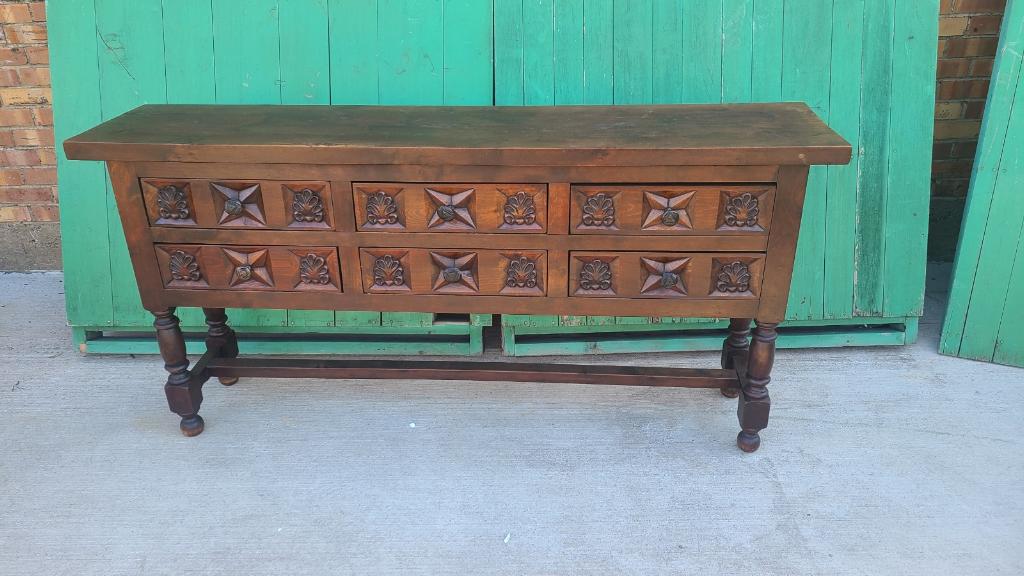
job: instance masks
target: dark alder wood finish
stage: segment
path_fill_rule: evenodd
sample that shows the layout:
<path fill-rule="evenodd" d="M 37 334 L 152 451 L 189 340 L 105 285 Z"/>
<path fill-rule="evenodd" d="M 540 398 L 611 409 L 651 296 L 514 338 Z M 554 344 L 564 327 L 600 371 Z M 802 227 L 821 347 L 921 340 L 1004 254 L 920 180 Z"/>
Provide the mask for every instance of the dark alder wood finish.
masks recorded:
<path fill-rule="evenodd" d="M 717 388 L 738 400 L 739 448 L 756 451 L 770 411 L 768 391 L 777 325 L 785 314 L 809 165 L 848 162 L 851 147 L 802 104 L 606 107 L 434 107 L 144 106 L 63 143 L 69 158 L 107 161 L 144 306 L 152 311 L 167 372 L 166 396 L 186 435 L 201 433 L 202 384 L 212 376 L 229 386 L 241 376 L 442 379 Z M 720 370 L 501 362 L 354 361 L 239 358 L 237 340 L 224 311 L 226 307 L 479 313 L 731 317 Z M 189 370 L 175 306 L 203 306 L 209 328 L 204 356 Z M 748 344 L 752 319 L 758 323 Z"/>

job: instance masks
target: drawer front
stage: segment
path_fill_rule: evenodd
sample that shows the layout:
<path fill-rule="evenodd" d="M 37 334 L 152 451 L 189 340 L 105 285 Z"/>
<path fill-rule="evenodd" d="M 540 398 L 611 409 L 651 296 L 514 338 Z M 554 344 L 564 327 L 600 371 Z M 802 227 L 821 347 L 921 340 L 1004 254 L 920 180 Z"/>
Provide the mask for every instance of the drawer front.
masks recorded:
<path fill-rule="evenodd" d="M 297 292 L 312 291 L 341 291 L 342 286 L 337 249 L 332 247 L 202 245 L 184 244 L 156 244 L 155 250 L 164 287 L 172 289 L 213 289 L 217 290 Z"/>
<path fill-rule="evenodd" d="M 544 233 L 547 229 L 547 186 L 542 184 L 438 184 L 394 183 L 353 183 L 354 206 L 357 229 L 363 231 L 524 233 Z"/>
<path fill-rule="evenodd" d="M 486 250 L 455 250 L 400 248 L 359 249 L 363 291 L 368 294 L 406 294 L 544 296 L 547 292 L 547 255 L 546 251 Z"/>
<path fill-rule="evenodd" d="M 570 232 L 574 234 L 624 234 L 629 235 L 766 233 L 770 226 L 775 190 L 773 185 L 738 186 L 632 185 L 625 186 L 607 185 L 585 186 L 571 186 Z"/>
<path fill-rule="evenodd" d="M 674 299 L 697 298 L 726 298 L 755 299 L 759 297 L 764 266 L 764 254 L 754 253 L 675 253 L 653 252 L 585 252 L 575 251 L 570 253 L 569 295 L 573 297 L 662 298 Z"/>
<path fill-rule="evenodd" d="M 206 228 L 299 230 L 334 229 L 334 216 L 329 182 L 312 181 L 207 180 L 143 178 L 140 182 L 151 226 L 162 226 Z"/>

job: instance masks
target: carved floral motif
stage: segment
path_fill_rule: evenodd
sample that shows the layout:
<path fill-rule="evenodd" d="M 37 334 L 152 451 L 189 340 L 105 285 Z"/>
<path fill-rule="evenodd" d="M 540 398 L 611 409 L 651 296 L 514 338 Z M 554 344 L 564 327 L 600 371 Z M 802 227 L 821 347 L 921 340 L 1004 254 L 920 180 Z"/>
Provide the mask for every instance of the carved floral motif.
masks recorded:
<path fill-rule="evenodd" d="M 579 285 L 581 289 L 590 291 L 607 290 L 611 290 L 612 280 L 612 274 L 610 266 L 607 262 L 595 259 L 587 263 L 581 268 L 579 276 Z"/>
<path fill-rule="evenodd" d="M 395 198 L 382 191 L 379 191 L 368 196 L 366 206 L 366 219 L 369 224 L 378 225 L 392 225 L 398 223 L 398 216 Z"/>
<path fill-rule="evenodd" d="M 169 267 L 172 279 L 177 281 L 194 282 L 199 281 L 202 276 L 198 263 L 194 255 L 178 250 L 170 254 Z"/>
<path fill-rule="evenodd" d="M 303 284 L 318 284 L 325 285 L 330 283 L 330 277 L 326 259 L 322 256 L 311 253 L 304 256 L 300 259 L 299 267 L 300 279 Z"/>
<path fill-rule="evenodd" d="M 376 257 L 373 268 L 374 285 L 384 287 L 402 286 L 405 284 L 404 269 L 399 258 L 389 255 Z"/>
<path fill-rule="evenodd" d="M 725 212 L 724 221 L 728 226 L 737 227 L 752 227 L 757 225 L 759 212 L 759 202 L 758 197 L 751 193 L 747 192 L 735 197 L 730 198 L 725 207 Z"/>
<path fill-rule="evenodd" d="M 319 223 L 324 221 L 324 208 L 321 196 L 315 191 L 309 188 L 305 188 L 294 193 L 292 203 L 292 213 L 294 221 L 311 223 L 315 222 Z"/>
<path fill-rule="evenodd" d="M 582 221 L 584 225 L 588 226 L 611 227 L 615 222 L 615 205 L 612 196 L 602 192 L 589 196 L 584 202 L 582 207 L 583 213 Z"/>
<path fill-rule="evenodd" d="M 520 191 L 515 194 L 507 197 L 505 202 L 503 220 L 508 225 L 533 225 L 536 221 L 536 208 L 533 196 L 524 191 Z"/>
<path fill-rule="evenodd" d="M 715 286 L 718 292 L 740 293 L 749 291 L 751 276 L 748 264 L 740 261 L 736 261 L 723 265 L 717 273 Z"/>
<path fill-rule="evenodd" d="M 506 271 L 506 286 L 510 288 L 536 288 L 538 281 L 538 273 L 536 263 L 532 260 L 524 256 L 511 258 Z"/>
<path fill-rule="evenodd" d="M 156 199 L 159 211 L 160 217 L 164 219 L 179 220 L 189 219 L 190 215 L 186 192 L 181 187 L 171 184 L 159 188 Z"/>

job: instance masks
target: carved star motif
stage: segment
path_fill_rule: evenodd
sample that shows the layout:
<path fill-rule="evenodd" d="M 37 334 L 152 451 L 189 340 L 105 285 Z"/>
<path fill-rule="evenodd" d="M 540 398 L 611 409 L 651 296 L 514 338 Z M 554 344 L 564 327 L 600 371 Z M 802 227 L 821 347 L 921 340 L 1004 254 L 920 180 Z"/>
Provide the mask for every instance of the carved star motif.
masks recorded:
<path fill-rule="evenodd" d="M 684 295 L 687 293 L 683 280 L 685 269 L 691 258 L 685 258 L 664 262 L 641 257 L 642 264 L 647 275 L 641 288 L 641 294 L 655 293 L 665 291 L 669 291 Z"/>
<path fill-rule="evenodd" d="M 251 282 L 255 282 L 267 286 L 273 286 L 273 281 L 268 268 L 268 250 L 264 249 L 251 252 L 239 252 L 227 249 L 222 249 L 234 267 L 229 285 L 234 286 Z"/>
<path fill-rule="evenodd" d="M 659 226 L 666 227 L 680 227 L 686 229 L 693 228 L 687 208 L 694 194 L 692 191 L 672 197 L 665 196 L 661 193 L 645 191 L 644 195 L 647 202 L 651 207 L 642 225 L 643 229 Z"/>
<path fill-rule="evenodd" d="M 457 257 L 449 257 L 438 253 L 430 252 L 431 258 L 438 267 L 439 271 L 433 286 L 433 290 L 448 289 L 458 291 L 467 289 L 474 292 L 478 291 L 478 285 L 474 275 L 473 270 L 477 257 L 476 253 L 465 254 Z"/>
<path fill-rule="evenodd" d="M 222 197 L 223 201 L 222 213 L 219 220 L 220 225 L 235 222 L 240 225 L 265 225 L 265 218 L 262 212 L 259 201 L 260 185 L 256 184 L 237 190 L 226 185 L 211 182 L 211 187 Z"/>
<path fill-rule="evenodd" d="M 426 191 L 431 200 L 435 205 L 435 209 L 428 224 L 428 228 L 432 228 L 447 225 L 451 227 L 462 227 L 475 228 L 475 223 L 468 209 L 469 204 L 475 193 L 475 189 L 470 189 L 451 194 L 427 188 Z"/>

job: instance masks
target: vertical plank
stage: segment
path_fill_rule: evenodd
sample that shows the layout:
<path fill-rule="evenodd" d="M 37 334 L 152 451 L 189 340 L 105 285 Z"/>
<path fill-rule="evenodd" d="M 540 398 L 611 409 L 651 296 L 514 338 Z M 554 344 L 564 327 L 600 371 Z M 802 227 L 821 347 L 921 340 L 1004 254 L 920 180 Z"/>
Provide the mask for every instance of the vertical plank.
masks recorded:
<path fill-rule="evenodd" d="M 215 70 L 217 102 L 221 104 L 281 104 L 280 29 L 278 0 L 248 0 L 244 2 L 225 0 L 214 0 L 213 13 L 215 37 Z M 285 325 L 288 319 L 284 310 L 232 309 L 227 312 L 236 326 L 256 326 Z"/>
<path fill-rule="evenodd" d="M 782 100 L 783 36 L 784 0 L 755 0 L 753 7 L 752 28 L 752 58 L 751 81 L 752 100 L 756 102 L 776 102 Z"/>
<path fill-rule="evenodd" d="M 444 85 L 444 103 L 448 105 L 493 105 L 493 2 L 474 0 L 445 0 L 444 11 L 444 67 L 443 71 Z"/>
<path fill-rule="evenodd" d="M 494 99 L 496 105 L 523 105 L 525 97 L 524 90 L 524 19 L 523 0 L 494 0 L 495 73 Z"/>
<path fill-rule="evenodd" d="M 892 89 L 892 54 L 894 34 L 894 0 L 865 0 L 863 75 L 861 86 L 862 116 L 861 152 L 861 177 L 857 213 L 857 241 L 855 257 L 856 276 L 855 295 L 855 313 L 862 316 L 881 315 L 883 308 L 884 263 L 886 214 L 885 204 L 889 179 L 889 133 Z"/>
<path fill-rule="evenodd" d="M 366 105 L 379 103 L 377 44 L 377 0 L 329 0 L 329 23 L 331 104 L 357 104 Z"/>
<path fill-rule="evenodd" d="M 614 100 L 614 19 L 613 0 L 584 0 L 584 99 L 586 104 L 612 104 Z"/>
<path fill-rule="evenodd" d="M 825 318 L 849 318 L 853 316 L 855 273 L 855 251 L 858 177 L 861 156 L 860 152 L 861 106 L 860 94 L 863 48 L 864 0 L 847 0 L 834 2 L 832 21 L 833 31 L 831 68 L 830 126 L 851 143 L 854 153 L 848 166 L 828 166 L 825 217 L 825 289 L 823 306 Z"/>
<path fill-rule="evenodd" d="M 683 0 L 654 0 L 652 8 L 653 12 L 653 83 L 652 98 L 654 103 L 682 103 L 684 90 L 684 73 L 681 73 L 684 65 L 683 38 Z"/>
<path fill-rule="evenodd" d="M 682 68 L 684 81 L 683 98 L 686 103 L 719 103 L 722 97 L 722 0 L 683 0 L 683 64 Z"/>
<path fill-rule="evenodd" d="M 281 101 L 285 104 L 330 104 L 330 65 L 328 15 L 328 4 L 323 0 L 288 0 L 280 3 L 279 21 L 281 85 Z M 286 310 L 287 326 L 315 327 L 334 326 L 336 314 L 332 311 L 299 310 Z"/>
<path fill-rule="evenodd" d="M 743 103 L 752 101 L 753 27 L 754 0 L 723 0 L 722 33 L 722 101 L 730 103 Z"/>
<path fill-rule="evenodd" d="M 995 343 L 995 347 L 992 360 L 998 363 L 1024 367 L 1024 332 L 1020 326 L 1021 320 L 1024 316 L 1024 233 L 1021 233 L 1016 248 L 1016 256 L 1006 295 L 1006 302 L 1002 315 L 1000 328 Z M 1024 181 L 1019 183 L 1024 187 Z"/>
<path fill-rule="evenodd" d="M 613 74 L 615 104 L 649 104 L 653 102 L 653 48 L 651 42 L 653 23 L 652 0 L 631 0 L 627 2 L 615 2 L 613 6 L 614 10 L 613 35 L 614 47 Z"/>
<path fill-rule="evenodd" d="M 899 112 L 893 115 L 890 124 L 890 151 L 886 207 L 886 233 L 883 266 L 886 287 L 883 296 L 883 314 L 892 317 L 922 314 L 926 271 L 926 257 L 932 147 L 922 144 L 933 140 L 934 121 L 936 61 L 939 5 L 939 0 L 917 0 L 913 2 L 897 2 L 894 16 L 893 85 L 892 107 Z"/>
<path fill-rule="evenodd" d="M 554 39 L 554 9 L 552 0 L 523 0 L 523 64 L 524 70 L 523 91 L 524 105 L 554 105 L 555 70 Z"/>
<path fill-rule="evenodd" d="M 163 21 L 164 61 L 166 82 L 167 102 L 173 104 L 211 104 L 216 102 L 216 88 L 214 72 L 214 41 L 212 7 L 212 0 L 163 0 Z M 203 326 L 206 318 L 200 308 L 179 308 L 176 313 L 184 327 Z M 187 37 L 190 41 L 181 41 Z"/>
<path fill-rule="evenodd" d="M 829 93 L 832 35 L 832 0 L 789 0 L 785 3 L 784 24 L 783 84 L 783 99 L 789 101 L 805 101 L 825 122 L 829 121 Z M 827 172 L 824 166 L 811 167 L 808 183 L 789 304 L 788 315 L 790 319 L 821 319 L 824 312 L 825 229 Z"/>
<path fill-rule="evenodd" d="M 585 40 L 584 19 L 584 2 L 577 0 L 554 0 L 554 104 L 583 104 L 585 100 L 585 84 L 584 51 Z"/>
<path fill-rule="evenodd" d="M 443 6 L 440 0 L 378 0 L 378 17 L 379 89 L 380 105 L 409 105 L 413 104 L 438 105 L 443 104 L 444 94 L 443 70 L 444 66 L 443 47 Z"/>
<path fill-rule="evenodd" d="M 162 5 L 161 0 L 142 0 L 126 3 L 115 0 L 96 0 L 96 41 L 99 54 L 100 89 L 101 93 L 100 106 L 104 120 L 111 119 L 145 103 L 164 103 L 166 99 L 166 80 L 164 72 L 164 59 Z M 139 292 L 116 203 L 107 180 L 108 238 L 110 246 L 110 270 L 113 320 L 115 327 L 149 327 L 152 322 L 151 316 L 142 308 Z"/>
<path fill-rule="evenodd" d="M 102 162 L 68 161 L 60 142 L 101 122 L 101 97 L 94 0 L 66 0 L 47 6 L 51 70 L 53 77 L 53 98 L 58 178 L 60 183 L 60 211 L 65 297 L 68 321 L 71 325 L 88 326 L 110 326 L 113 322 L 109 257 L 109 245 L 107 239 L 108 214 L 105 194 L 105 172 Z"/>

